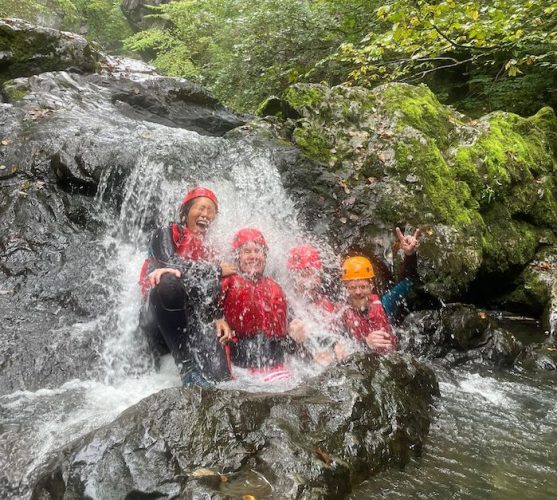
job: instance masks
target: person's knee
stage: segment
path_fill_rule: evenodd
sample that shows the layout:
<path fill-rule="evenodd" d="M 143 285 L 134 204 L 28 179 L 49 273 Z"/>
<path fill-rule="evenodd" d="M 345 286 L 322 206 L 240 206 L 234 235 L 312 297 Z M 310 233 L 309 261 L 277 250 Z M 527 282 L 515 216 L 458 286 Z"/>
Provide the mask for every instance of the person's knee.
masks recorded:
<path fill-rule="evenodd" d="M 151 292 L 152 300 L 161 305 L 166 309 L 172 310 L 183 309 L 184 307 L 186 295 L 184 286 L 181 280 L 170 274 L 166 274 L 162 276 L 160 281 Z"/>

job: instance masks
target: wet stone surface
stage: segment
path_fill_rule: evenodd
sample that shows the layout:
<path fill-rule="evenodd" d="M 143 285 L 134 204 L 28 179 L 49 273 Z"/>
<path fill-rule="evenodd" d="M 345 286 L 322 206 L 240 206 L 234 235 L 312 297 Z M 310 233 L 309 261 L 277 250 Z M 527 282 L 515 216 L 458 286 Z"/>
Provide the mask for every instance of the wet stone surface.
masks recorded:
<path fill-rule="evenodd" d="M 390 465 L 401 465 L 420 452 L 430 424 L 430 405 L 439 389 L 432 370 L 405 355 L 394 354 L 380 358 L 371 354 L 356 354 L 344 363 L 329 370 L 303 387 L 281 394 L 176 388 L 163 391 L 147 398 L 125 412 L 112 423 L 92 433 L 60 452 L 57 457 L 43 467 L 35 482 L 34 498 L 77 498 L 86 495 L 96 498 L 153 498 L 157 495 L 182 496 L 205 490 L 213 498 L 224 498 L 228 487 L 248 495 L 270 487 L 275 498 L 338 498 L 349 493 L 353 485 Z M 253 473 L 260 480 L 245 478 Z"/>

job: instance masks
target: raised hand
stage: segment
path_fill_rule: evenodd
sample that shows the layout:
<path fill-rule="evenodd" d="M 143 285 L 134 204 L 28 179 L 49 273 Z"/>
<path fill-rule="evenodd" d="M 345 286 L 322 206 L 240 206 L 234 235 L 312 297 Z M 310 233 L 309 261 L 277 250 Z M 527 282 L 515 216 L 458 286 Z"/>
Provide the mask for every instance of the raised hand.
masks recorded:
<path fill-rule="evenodd" d="M 405 236 L 402 232 L 399 227 L 396 227 L 395 232 L 398 242 L 400 249 L 404 251 L 405 255 L 409 256 L 414 254 L 419 244 L 420 228 L 416 229 L 413 235 Z"/>
<path fill-rule="evenodd" d="M 153 271 L 147 276 L 147 280 L 148 280 L 151 287 L 153 287 L 159 284 L 161 277 L 165 274 L 172 274 L 177 278 L 181 278 L 181 274 L 179 270 L 172 268 L 158 268 Z"/>
<path fill-rule="evenodd" d="M 237 266 L 233 264 L 226 262 L 222 262 L 220 263 L 221 273 L 222 277 L 226 277 L 231 275 L 237 273 Z"/>

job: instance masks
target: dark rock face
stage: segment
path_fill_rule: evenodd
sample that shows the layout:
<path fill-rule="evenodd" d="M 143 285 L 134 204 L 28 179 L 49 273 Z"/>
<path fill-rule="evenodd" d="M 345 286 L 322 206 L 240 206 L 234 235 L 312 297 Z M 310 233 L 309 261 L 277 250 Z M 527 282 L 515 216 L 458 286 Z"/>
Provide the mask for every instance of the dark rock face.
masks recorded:
<path fill-rule="evenodd" d="M 533 344 L 527 347 L 521 354 L 519 358 L 519 365 L 523 368 L 530 370 L 540 370 L 552 372 L 557 374 L 557 343 L 543 343 L 541 344 Z"/>
<path fill-rule="evenodd" d="M 194 497 L 227 498 L 247 474 L 258 474 L 260 484 L 235 491 L 235 495 L 272 493 L 274 498 L 339 498 L 349 493 L 353 485 L 390 464 L 404 465 L 411 455 L 419 452 L 430 425 L 429 403 L 438 392 L 437 383 L 431 370 L 407 356 L 396 354 L 380 358 L 370 354 L 357 354 L 341 365 L 332 368 L 305 387 L 283 394 L 253 394 L 234 391 L 218 391 L 170 389 L 149 397 L 126 411 L 113 423 L 90 434 L 62 452 L 60 458 L 45 466 L 34 488 L 33 498 L 156 498 L 160 496 L 187 498 Z"/>
<path fill-rule="evenodd" d="M 2 19 L 0 23 L 0 81 L 49 71 L 70 70 L 86 73 L 94 72 L 102 55 L 84 38 L 74 34 L 36 26 L 21 20 L 13 19 Z"/>
<path fill-rule="evenodd" d="M 145 19 L 145 16 L 151 14 L 152 10 L 148 7 L 169 3 L 170 0 L 122 0 L 121 5 L 121 9 L 134 31 L 138 31 L 146 29 L 161 22 L 160 20 L 156 21 L 149 19 Z"/>
<path fill-rule="evenodd" d="M 0 392 L 56 386 L 72 378 L 84 376 L 97 369 L 103 338 L 101 331 L 114 331 L 113 317 L 96 325 L 97 318 L 111 308 L 110 290 L 117 290 L 119 286 L 114 277 L 115 248 L 100 241 L 122 206 L 125 182 L 138 163 L 163 162 L 167 167 L 153 183 L 153 197 L 144 224 L 149 228 L 160 215 L 160 195 L 156 189 L 166 174 L 187 177 L 195 174 L 210 177 L 210 158 L 226 153 L 221 144 L 209 138 L 205 141 L 197 136 L 219 136 L 244 122 L 224 108 L 201 88 L 184 80 L 161 77 L 140 62 L 101 56 L 95 53 L 83 38 L 49 29 L 37 28 L 19 21 L 0 21 L 0 41 L 10 48 L 0 67 L 4 102 L 0 106 L 0 259 L 0 317 L 3 323 L 0 346 Z M 79 335 L 70 333 L 75 323 L 91 325 Z M 183 161 L 195 166 L 204 159 L 206 163 L 189 172 L 184 170 Z M 122 229 L 124 239 L 136 222 L 132 221 Z M 46 70 L 77 69 L 83 74 Z M 138 215 L 132 212 L 121 217 L 135 219 Z M 31 52 L 35 42 L 42 51 Z"/>
<path fill-rule="evenodd" d="M 415 312 L 409 315 L 401 326 L 400 346 L 402 351 L 429 358 L 443 358 L 443 362 L 449 364 L 462 364 L 468 362 L 476 362 L 505 367 L 513 366 L 522 350 L 522 345 L 510 332 L 497 328 L 489 317 L 485 313 L 478 311 L 472 306 L 461 304 L 450 304 L 440 310 Z"/>

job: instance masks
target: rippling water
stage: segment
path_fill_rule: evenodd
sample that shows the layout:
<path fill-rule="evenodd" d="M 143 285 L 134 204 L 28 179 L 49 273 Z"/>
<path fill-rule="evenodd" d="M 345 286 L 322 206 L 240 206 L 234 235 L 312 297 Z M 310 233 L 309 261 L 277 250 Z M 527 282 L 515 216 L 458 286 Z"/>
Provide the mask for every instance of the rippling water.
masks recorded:
<path fill-rule="evenodd" d="M 384 498 L 422 498 L 426 499 L 467 498 L 513 499 L 517 498 L 542 499 L 557 497 L 557 392 L 554 372 L 531 375 L 512 372 L 473 373 L 461 369 L 450 372 L 435 366 L 440 382 L 441 397 L 436 404 L 436 418 L 421 457 L 415 459 L 403 470 L 388 471 L 363 483 L 352 495 L 351 499 Z"/>

